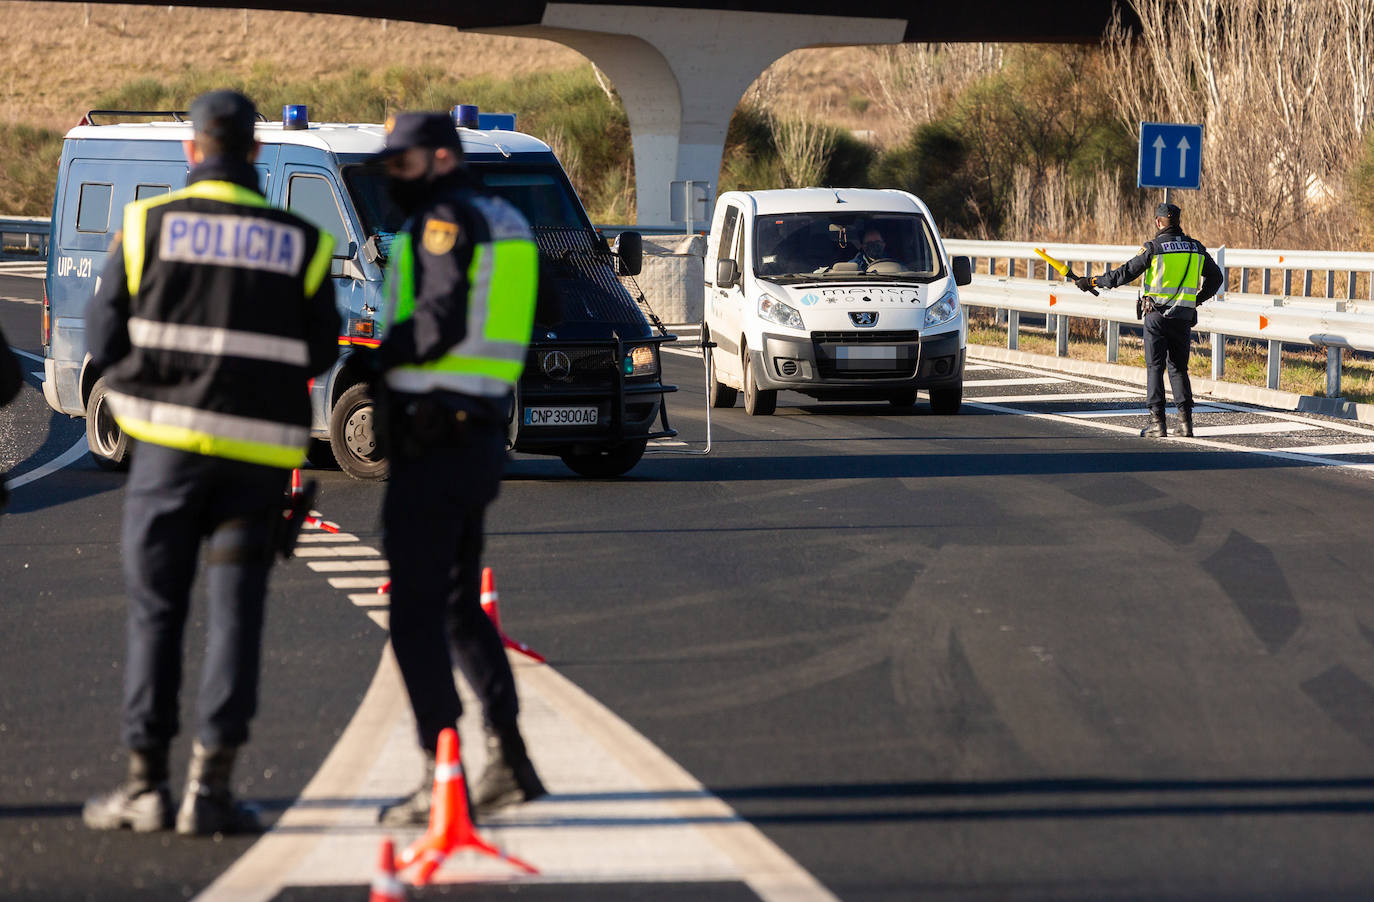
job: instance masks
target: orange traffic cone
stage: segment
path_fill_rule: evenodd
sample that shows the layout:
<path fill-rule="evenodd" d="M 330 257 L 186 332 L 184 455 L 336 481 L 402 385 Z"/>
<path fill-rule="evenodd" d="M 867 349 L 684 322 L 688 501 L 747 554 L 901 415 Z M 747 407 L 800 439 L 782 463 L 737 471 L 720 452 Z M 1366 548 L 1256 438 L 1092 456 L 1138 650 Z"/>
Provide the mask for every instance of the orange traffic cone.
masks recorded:
<path fill-rule="evenodd" d="M 404 902 L 405 894 L 404 885 L 397 876 L 395 864 L 394 843 L 390 837 L 383 839 L 380 849 L 378 867 L 372 883 L 368 902 Z"/>
<path fill-rule="evenodd" d="M 470 848 L 487 855 L 504 860 L 529 874 L 538 874 L 537 869 L 522 860 L 506 854 L 480 837 L 476 832 L 470 816 L 456 730 L 447 727 L 440 733 L 436 755 L 435 781 L 432 796 L 430 822 L 427 832 L 396 859 L 396 870 L 404 870 L 417 862 L 421 863 L 413 884 L 424 886 L 447 856 L 460 849 Z"/>
<path fill-rule="evenodd" d="M 501 638 L 504 646 L 525 655 L 539 663 L 546 663 L 546 658 L 526 645 L 511 638 L 503 632 L 499 613 L 499 596 L 497 592 L 492 568 L 486 567 L 482 572 L 480 605 L 492 622 Z"/>
<path fill-rule="evenodd" d="M 300 469 L 294 468 L 291 474 L 291 497 L 295 498 L 302 494 L 303 490 Z"/>
<path fill-rule="evenodd" d="M 381 585 L 377 587 L 376 592 L 379 595 L 389 594 L 392 581 L 388 580 Z"/>

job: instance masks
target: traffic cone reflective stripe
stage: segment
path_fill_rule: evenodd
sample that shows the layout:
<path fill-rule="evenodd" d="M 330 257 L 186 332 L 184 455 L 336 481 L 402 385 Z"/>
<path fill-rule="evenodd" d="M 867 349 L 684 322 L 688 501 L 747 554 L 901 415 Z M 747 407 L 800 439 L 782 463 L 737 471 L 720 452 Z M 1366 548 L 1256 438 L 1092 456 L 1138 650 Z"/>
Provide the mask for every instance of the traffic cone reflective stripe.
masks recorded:
<path fill-rule="evenodd" d="M 506 854 L 480 837 L 476 832 L 469 812 L 456 730 L 448 728 L 440 733 L 436 755 L 436 765 L 429 826 L 425 834 L 396 858 L 396 870 L 403 870 L 418 862 L 419 866 L 414 882 L 418 886 L 425 885 L 447 856 L 463 848 L 470 848 L 487 855 L 502 859 L 528 873 L 537 874 L 537 869 L 522 860 Z"/>
<path fill-rule="evenodd" d="M 404 902 L 405 898 L 404 885 L 396 875 L 394 848 L 394 842 L 388 837 L 383 839 L 380 850 L 378 867 L 371 886 L 369 902 Z"/>
<path fill-rule="evenodd" d="M 526 645 L 507 636 L 502 629 L 499 607 L 499 595 L 496 589 L 492 567 L 483 568 L 481 584 L 481 607 L 495 627 L 505 647 L 523 654 L 539 663 L 546 663 L 546 658 Z"/>

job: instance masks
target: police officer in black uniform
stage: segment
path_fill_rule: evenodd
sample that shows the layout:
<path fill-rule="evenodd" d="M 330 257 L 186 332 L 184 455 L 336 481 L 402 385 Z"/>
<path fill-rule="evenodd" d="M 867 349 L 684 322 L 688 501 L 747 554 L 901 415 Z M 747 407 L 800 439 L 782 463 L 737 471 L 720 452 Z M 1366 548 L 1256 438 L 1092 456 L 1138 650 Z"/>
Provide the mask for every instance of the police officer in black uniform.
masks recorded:
<path fill-rule="evenodd" d="M 1188 368 L 1192 328 L 1197 322 L 1196 306 L 1213 297 L 1221 289 L 1223 274 L 1202 243 L 1184 234 L 1180 227 L 1180 207 L 1166 202 L 1158 205 L 1155 216 L 1156 236 L 1143 244 L 1139 254 L 1119 268 L 1094 277 L 1080 277 L 1074 284 L 1084 292 L 1094 288 L 1110 288 L 1129 283 L 1144 273 L 1146 277 L 1141 298 L 1147 378 L 1147 403 L 1152 423 L 1140 434 L 1151 437 L 1166 437 L 1164 374 L 1166 362 L 1175 403 L 1180 416 L 1179 434 L 1190 438 L 1193 434 L 1192 412 L 1193 399 Z"/>
<path fill-rule="evenodd" d="M 409 218 L 389 250 L 387 327 L 374 366 L 385 371 L 389 432 L 390 477 L 383 507 L 384 546 L 391 566 L 390 625 L 392 644 L 412 705 L 427 766 L 415 794 L 383 810 L 380 821 L 391 826 L 428 823 L 437 738 L 445 727 L 454 727 L 462 711 L 451 671 L 456 662 L 483 703 L 489 763 L 471 791 L 478 813 L 545 795 L 517 725 L 518 703 L 514 679 L 500 636 L 480 605 L 480 562 L 485 508 L 498 496 L 513 392 L 523 366 L 535 313 L 538 259 L 529 225 L 515 207 L 486 191 L 466 173 L 459 136 L 451 118 L 444 113 L 405 113 L 391 120 L 383 153 L 392 196 Z"/>
<path fill-rule="evenodd" d="M 208 637 L 198 701 L 198 728 L 183 802 L 174 820 L 178 834 L 205 835 L 259 830 L 256 812 L 234 798 L 230 785 L 232 767 L 256 708 L 265 593 L 290 470 L 303 462 L 309 435 L 308 378 L 328 368 L 336 357 L 339 321 L 329 274 L 333 239 L 296 215 L 271 207 L 258 189 L 254 105 L 240 94 L 221 90 L 198 97 L 191 106 L 194 140 L 186 145 L 191 168 L 186 189 L 130 204 L 87 316 L 87 346 L 109 387 L 111 408 L 121 428 L 135 440 L 123 520 L 124 571 L 129 600 L 123 734 L 130 753 L 127 781 L 86 803 L 82 818 L 91 829 L 158 830 L 171 826 L 173 810 L 168 784 L 168 749 L 177 731 L 182 642 L 194 577 L 203 542 L 208 584 Z"/>

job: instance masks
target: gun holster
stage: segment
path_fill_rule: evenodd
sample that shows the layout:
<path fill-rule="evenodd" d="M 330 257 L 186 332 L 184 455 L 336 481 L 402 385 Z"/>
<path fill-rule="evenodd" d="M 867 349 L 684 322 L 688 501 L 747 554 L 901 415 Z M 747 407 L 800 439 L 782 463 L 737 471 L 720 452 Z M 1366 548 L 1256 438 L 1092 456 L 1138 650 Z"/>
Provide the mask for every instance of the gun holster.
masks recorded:
<path fill-rule="evenodd" d="M 292 558 L 298 538 L 318 493 L 318 482 L 313 479 L 305 481 L 299 494 L 289 496 L 275 535 L 274 548 L 284 561 Z"/>

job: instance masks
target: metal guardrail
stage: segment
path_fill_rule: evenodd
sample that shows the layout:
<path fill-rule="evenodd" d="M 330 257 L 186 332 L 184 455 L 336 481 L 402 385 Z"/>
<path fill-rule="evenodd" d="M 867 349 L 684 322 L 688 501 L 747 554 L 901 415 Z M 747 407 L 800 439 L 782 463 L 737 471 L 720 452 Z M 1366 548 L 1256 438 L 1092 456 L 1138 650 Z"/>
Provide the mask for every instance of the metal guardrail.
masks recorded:
<path fill-rule="evenodd" d="M 4 258 L 4 248 L 17 245 L 10 242 L 11 236 L 23 236 L 23 246 L 26 251 L 35 250 L 40 258 L 46 259 L 47 255 L 51 226 L 49 217 L 0 217 L 0 259 Z"/>
<path fill-rule="evenodd" d="M 1199 307 L 1197 331 L 1210 334 L 1212 379 L 1222 380 L 1225 368 L 1225 337 L 1237 337 L 1268 342 L 1267 384 L 1272 390 L 1279 387 L 1282 345 L 1288 342 L 1327 350 L 1326 397 L 1339 398 L 1343 350 L 1374 352 L 1374 305 L 1354 298 L 1362 274 L 1374 301 L 1374 253 L 1219 249 L 1213 253 L 1228 278 L 1221 294 Z M 1068 356 L 1068 316 L 1105 321 L 1107 362 L 1116 361 L 1121 324 L 1135 324 L 1135 287 L 1104 291 L 1098 299 L 1062 281 L 1039 260 L 1030 243 L 946 240 L 948 252 L 973 257 L 975 272 L 986 259 L 988 274 L 977 273 L 960 294 L 963 303 L 1007 312 L 1008 348 L 1018 347 L 1019 313 L 1043 314 L 1056 337 L 1056 355 Z M 1138 253 L 1138 247 L 1101 245 L 1052 245 L 1049 252 L 1076 265 L 1079 273 L 1089 275 L 1116 266 Z M 1310 297 L 1315 273 L 1325 273 L 1325 297 Z M 1282 296 L 1270 294 L 1277 272 L 1284 288 Z M 996 275 L 997 261 L 1005 261 L 1007 276 Z M 1292 295 L 1295 279 L 1300 279 L 1304 295 Z M 1016 276 L 1019 262 L 1024 260 L 1025 278 Z M 1261 293 L 1247 292 L 1253 280 Z M 1337 285 L 1344 287 L 1345 296 L 1338 296 Z M 1237 282 L 1240 292 L 1226 290 Z"/>

